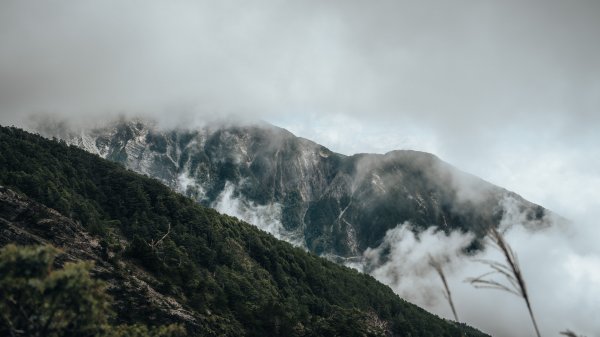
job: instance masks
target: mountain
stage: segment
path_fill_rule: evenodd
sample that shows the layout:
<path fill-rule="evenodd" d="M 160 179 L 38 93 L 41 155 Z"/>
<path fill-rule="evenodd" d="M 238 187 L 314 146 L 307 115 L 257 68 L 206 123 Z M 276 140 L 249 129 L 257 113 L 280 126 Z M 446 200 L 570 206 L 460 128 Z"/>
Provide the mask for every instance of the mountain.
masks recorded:
<path fill-rule="evenodd" d="M 401 299 L 388 288 L 369 276 L 331 262 L 281 241 L 251 225 L 199 205 L 196 201 L 178 194 L 154 179 L 140 175 L 61 141 L 53 141 L 13 128 L 0 127 L 0 193 L 0 246 L 9 243 L 29 244 L 50 243 L 64 250 L 63 260 L 95 260 L 94 276 L 108 281 L 110 292 L 117 302 L 118 319 L 128 323 L 184 323 L 189 335 L 200 336 L 486 336 L 465 325 L 441 319 Z"/>
<path fill-rule="evenodd" d="M 102 157 L 122 164 L 129 169 L 158 179 L 167 185 L 207 206 L 240 218 L 287 241 L 339 262 L 358 259 L 367 248 L 380 245 L 387 231 L 408 221 L 416 231 L 435 226 L 445 231 L 457 230 L 474 232 L 476 236 L 469 249 L 480 249 L 480 240 L 487 228 L 498 224 L 505 213 L 504 201 L 510 199 L 532 224 L 539 224 L 553 214 L 542 207 L 529 202 L 516 194 L 460 171 L 431 154 L 414 151 L 394 151 L 383 154 L 358 154 L 347 156 L 333 152 L 318 144 L 266 123 L 240 126 L 223 124 L 187 129 L 183 128 L 163 129 L 151 122 L 137 119 L 123 119 L 103 126 L 75 131 L 62 127 L 45 127 L 41 133 L 55 136 Z"/>

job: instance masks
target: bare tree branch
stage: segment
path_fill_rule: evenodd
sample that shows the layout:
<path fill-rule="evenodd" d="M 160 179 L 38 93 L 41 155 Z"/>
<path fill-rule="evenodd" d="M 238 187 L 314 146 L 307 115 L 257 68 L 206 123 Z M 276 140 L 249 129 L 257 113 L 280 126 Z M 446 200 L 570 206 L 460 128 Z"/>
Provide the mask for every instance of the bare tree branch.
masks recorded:
<path fill-rule="evenodd" d="M 157 241 L 151 240 L 151 242 L 150 243 L 146 242 L 150 248 L 154 251 L 156 251 L 157 248 L 170 233 L 171 229 L 171 223 L 168 223 L 168 229 L 166 233 Z"/>

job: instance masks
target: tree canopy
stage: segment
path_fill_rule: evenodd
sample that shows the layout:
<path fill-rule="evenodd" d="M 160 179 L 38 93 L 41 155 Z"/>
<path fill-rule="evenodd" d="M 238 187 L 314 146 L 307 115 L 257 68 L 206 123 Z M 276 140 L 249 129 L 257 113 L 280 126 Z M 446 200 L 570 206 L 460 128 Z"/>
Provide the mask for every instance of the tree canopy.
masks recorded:
<path fill-rule="evenodd" d="M 5 336 L 56 337 L 64 336 L 83 337 L 97 337 L 173 336 L 184 331 L 176 325 L 152 328 L 142 325 L 124 325 L 114 326 L 109 323 L 113 312 L 110 307 L 110 297 L 106 294 L 104 282 L 91 278 L 89 273 L 93 262 L 66 262 L 62 268 L 54 268 L 54 261 L 60 250 L 48 245 L 20 247 L 10 244 L 0 249 L 0 335 Z"/>

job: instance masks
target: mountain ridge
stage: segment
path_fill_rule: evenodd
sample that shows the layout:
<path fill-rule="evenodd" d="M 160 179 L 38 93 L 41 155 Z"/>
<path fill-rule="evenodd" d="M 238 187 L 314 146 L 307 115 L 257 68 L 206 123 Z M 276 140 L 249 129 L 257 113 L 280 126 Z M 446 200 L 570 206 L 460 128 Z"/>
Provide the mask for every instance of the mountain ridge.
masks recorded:
<path fill-rule="evenodd" d="M 154 294 L 174 298 L 185 312 L 190 311 L 198 320 L 199 328 L 192 324 L 185 325 L 193 335 L 205 336 L 335 336 L 416 336 L 436 335 L 459 336 L 466 332 L 471 336 L 485 335 L 462 324 L 446 321 L 402 300 L 387 287 L 375 281 L 372 277 L 330 262 L 280 241 L 255 227 L 228 216 L 222 215 L 172 191 L 154 179 L 142 176 L 66 143 L 53 141 L 12 128 L 1 128 L 0 133 L 0 184 L 18 192 L 0 188 L 0 245 L 10 242 L 33 243 L 32 238 L 42 238 L 64 248 L 79 258 L 96 260 L 99 267 L 120 269 L 125 281 L 114 283 L 121 288 L 139 267 L 148 278 L 143 280 L 150 288 L 139 282 L 129 295 L 121 293 L 123 319 L 129 323 L 151 323 L 152 317 L 170 324 L 175 318 L 150 307 L 148 313 L 134 303 L 136 298 L 144 303 L 154 298 Z M 83 241 L 89 245 L 78 246 L 76 242 Z"/>
<path fill-rule="evenodd" d="M 456 168 L 430 153 L 411 150 L 396 150 L 381 154 L 360 153 L 348 156 L 334 152 L 308 139 L 297 137 L 287 130 L 264 122 L 239 126 L 234 124 L 207 125 L 200 128 L 161 129 L 154 123 L 139 119 L 122 119 L 93 129 L 83 129 L 66 137 L 64 131 L 45 130 L 46 135 L 62 134 L 66 141 L 124 165 L 137 172 L 157 178 L 172 188 L 209 206 L 252 223 L 283 239 L 322 255 L 343 258 L 357 258 L 368 248 L 377 246 L 388 231 L 408 220 L 417 230 L 435 226 L 445 231 L 458 230 L 477 234 L 470 249 L 479 249 L 485 229 L 499 223 L 504 211 L 501 200 L 513 197 L 532 222 L 540 224 L 555 215 L 542 207 L 529 202 L 516 194 Z"/>

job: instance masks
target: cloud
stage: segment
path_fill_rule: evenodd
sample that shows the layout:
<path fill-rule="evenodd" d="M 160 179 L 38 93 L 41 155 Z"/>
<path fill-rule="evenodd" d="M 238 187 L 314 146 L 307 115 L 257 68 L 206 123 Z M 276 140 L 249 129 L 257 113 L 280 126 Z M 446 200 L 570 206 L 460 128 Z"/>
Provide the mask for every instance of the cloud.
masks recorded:
<path fill-rule="evenodd" d="M 465 256 L 461 252 L 472 239 L 472 235 L 453 232 L 448 235 L 433 228 L 417 234 L 413 233 L 408 223 L 388 231 L 382 244 L 365 252 L 362 264 L 353 264 L 354 268 L 363 268 L 381 282 L 389 285 L 398 294 L 446 318 L 453 318 L 449 305 L 443 296 L 442 283 L 435 271 L 427 262 L 428 254 L 442 263 L 458 314 L 460 319 L 495 336 L 534 336 L 534 331 L 523 299 L 508 293 L 496 290 L 477 289 L 464 281 L 468 278 L 479 276 L 491 270 L 485 265 L 477 262 L 481 258 L 505 263 L 500 252 L 488 246 L 486 250 L 474 256 Z M 600 310 L 600 304 L 597 300 L 600 295 L 600 251 L 596 248 L 591 250 L 580 244 L 592 233 L 576 233 L 573 228 L 558 226 L 546 227 L 542 230 L 532 231 L 521 225 L 525 219 L 511 202 L 503 202 L 507 210 L 501 226 L 508 230 L 504 236 L 516 253 L 527 284 L 534 312 L 542 334 L 547 336 L 556 335 L 567 328 L 589 337 L 600 330 L 600 324 L 594 317 Z M 597 238 L 599 233 L 596 228 L 593 238 Z M 495 277 L 499 281 L 505 281 L 500 277 Z"/>
<path fill-rule="evenodd" d="M 580 176 L 579 167 L 597 167 L 600 120 L 600 47 L 596 42 L 596 32 L 600 30 L 600 3 L 596 1 L 451 1 L 378 1 L 377 5 L 362 1 L 305 1 L 293 4 L 266 0 L 244 3 L 237 1 L 81 1 L 51 0 L 47 1 L 9 0 L 0 2 L 0 123 L 25 126 L 31 115 L 43 113 L 68 118 L 72 123 L 96 121 L 123 114 L 151 117 L 167 125 L 196 125 L 212 118 L 263 119 L 289 129 L 342 153 L 380 152 L 406 148 L 432 152 L 471 173 L 523 194 L 529 199 L 553 208 L 563 208 L 553 193 L 539 192 L 536 186 L 553 186 L 557 178 Z M 569 194 L 582 184 L 573 182 Z M 551 166 L 560 160 L 562 167 Z"/>
<path fill-rule="evenodd" d="M 386 152 L 397 148 L 429 151 L 469 172 L 514 191 L 573 220 L 570 232 L 545 232 L 530 241 L 525 233 L 512 231 L 507 234 L 520 256 L 532 288 L 543 290 L 534 299 L 541 325 L 548 324 L 555 335 L 553 323 L 572 322 L 572 329 L 600 330 L 586 314 L 598 310 L 582 292 L 586 284 L 594 298 L 600 288 L 591 270 L 597 270 L 597 224 L 600 195 L 600 133 L 600 46 L 597 42 L 600 8 L 599 1 L 380 1 L 304 1 L 300 2 L 260 1 L 129 1 L 5 0 L 0 3 L 0 123 L 24 126 L 34 113 L 68 118 L 71 123 L 88 123 L 124 114 L 156 118 L 163 125 L 195 125 L 210 118 L 265 119 L 343 153 Z M 463 304 L 482 297 L 502 309 L 515 305 L 515 310 L 503 310 L 496 330 L 505 326 L 527 329 L 500 319 L 513 313 L 521 318 L 519 299 L 483 291 L 471 293 L 455 278 L 455 299 L 461 317 L 494 315 L 481 306 Z M 439 234 L 427 232 L 409 242 L 439 242 Z M 544 253 L 554 257 L 553 268 L 542 268 Z M 570 320 L 556 318 L 560 311 Z M 569 309 L 559 311 L 553 302 Z M 580 312 L 581 322 L 573 317 Z"/>
<path fill-rule="evenodd" d="M 390 285 L 395 292 L 405 299 L 430 308 L 439 301 L 442 294 L 439 285 L 441 284 L 435 271 L 428 263 L 430 255 L 435 261 L 443 263 L 445 268 L 455 268 L 457 263 L 462 260 L 462 250 L 468 246 L 473 238 L 472 234 L 463 234 L 454 232 L 447 236 L 443 231 L 439 231 L 434 226 L 421 233 L 415 234 L 409 222 L 387 231 L 382 244 L 375 248 L 368 248 L 363 255 L 362 268 L 358 265 L 352 265 L 370 274 L 383 283 Z"/>
<path fill-rule="evenodd" d="M 236 190 L 236 186 L 228 181 L 223 190 L 211 205 L 211 207 L 222 213 L 237 217 L 242 220 L 255 225 L 259 228 L 271 234 L 277 238 L 291 243 L 299 247 L 305 247 L 303 233 L 289 231 L 284 228 L 281 222 L 281 205 L 278 203 L 272 203 L 264 205 L 258 205 L 251 201 L 247 200 Z"/>
<path fill-rule="evenodd" d="M 600 294 L 600 280 L 598 272 L 600 268 L 600 255 L 597 251 L 593 253 L 584 253 L 566 239 L 568 233 L 558 228 L 547 229 L 542 232 L 531 233 L 521 227 L 515 227 L 507 233 L 506 238 L 518 255 L 527 285 L 538 324 L 543 335 L 555 335 L 567 328 L 589 336 L 600 330 L 600 325 L 594 317 L 600 309 L 600 304 L 596 300 Z M 478 326 L 496 336 L 534 335 L 523 299 L 500 291 L 480 289 L 475 292 L 466 284 L 457 282 L 460 278 L 477 276 L 486 270 L 485 266 L 472 264 L 461 272 L 452 277 L 455 281 L 454 298 L 461 317 L 468 321 L 476 322 Z M 503 261 L 503 257 L 496 251 L 490 250 L 480 257 Z"/>
<path fill-rule="evenodd" d="M 398 124 L 411 124 L 416 121 L 435 127 L 438 133 L 454 129 L 474 131 L 465 122 L 480 126 L 472 137 L 482 137 L 491 128 L 507 128 L 514 119 L 531 126 L 543 119 L 566 130 L 574 125 L 578 131 L 583 122 L 597 123 L 599 59 L 600 49 L 594 39 L 600 25 L 596 19 L 600 6 L 595 2 L 564 3 L 560 1 L 528 2 L 425 2 L 381 1 L 376 5 L 360 1 L 307 1 L 300 3 L 218 1 L 151 1 L 139 2 L 54 0 L 42 2 L 9 0 L 2 3 L 0 56 L 2 112 L 13 116 L 34 111 L 53 111 L 71 115 L 112 112 L 153 112 L 158 115 L 183 110 L 190 114 L 247 114 L 261 118 L 308 113 L 347 115 L 364 121 L 366 115 Z"/>

